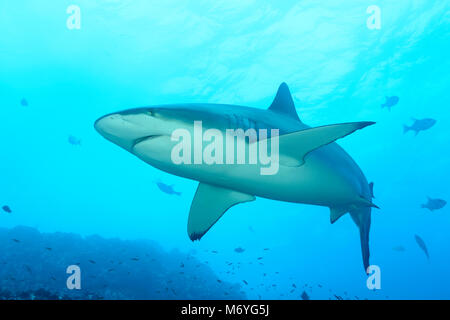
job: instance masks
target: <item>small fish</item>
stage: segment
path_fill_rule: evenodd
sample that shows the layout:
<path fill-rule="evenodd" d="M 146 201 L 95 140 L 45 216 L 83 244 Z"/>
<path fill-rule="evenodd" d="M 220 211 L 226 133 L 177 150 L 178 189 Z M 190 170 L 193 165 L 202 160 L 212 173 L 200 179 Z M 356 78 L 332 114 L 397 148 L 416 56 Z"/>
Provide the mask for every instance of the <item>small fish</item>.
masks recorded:
<path fill-rule="evenodd" d="M 139 261 L 139 258 L 135 257 L 133 258 L 132 258 L 129 260 L 135 261 Z"/>
<path fill-rule="evenodd" d="M 214 250 L 212 251 L 211 252 L 211 253 L 216 254 L 219 252 Z"/>
<path fill-rule="evenodd" d="M 294 282 L 292 285 L 292 287 L 297 288 L 297 287 Z"/>
<path fill-rule="evenodd" d="M 110 268 L 109 270 L 108 268 L 108 272 L 111 272 L 115 270 L 114 268 Z"/>
<path fill-rule="evenodd" d="M 246 280 L 242 280 L 244 284 L 248 285 L 248 282 Z"/>
<path fill-rule="evenodd" d="M 218 283 L 222 283 L 222 281 L 218 279 L 217 280 Z"/>
<path fill-rule="evenodd" d="M 428 198 L 428 202 L 426 204 L 422 204 L 421 207 L 429 209 L 431 211 L 442 209 L 446 204 L 447 203 L 445 200 L 441 199 L 433 199 L 429 197 L 426 198 Z"/>
<path fill-rule="evenodd" d="M 342 297 L 335 294 L 333 295 L 335 296 L 337 300 L 343 300 L 343 298 Z"/>
<path fill-rule="evenodd" d="M 428 260 L 429 258 L 429 254 L 427 248 L 427 247 L 424 241 L 420 236 L 416 235 L 415 234 L 415 239 L 418 245 L 424 252 L 427 257 Z"/>
<path fill-rule="evenodd" d="M 391 249 L 398 252 L 402 252 L 406 251 L 405 247 L 404 247 L 400 245 L 401 246 L 396 246 Z"/>
<path fill-rule="evenodd" d="M 420 131 L 424 131 L 429 129 L 435 125 L 436 121 L 437 120 L 429 118 L 423 119 L 415 119 L 413 118 L 414 123 L 410 126 L 404 125 L 403 128 L 403 132 L 406 133 L 411 130 L 414 131 L 416 136 Z"/>
<path fill-rule="evenodd" d="M 2 207 L 2 210 L 8 213 L 12 213 L 12 211 L 9 206 L 6 205 Z"/>
<path fill-rule="evenodd" d="M 263 257 L 258 257 L 257 260 L 259 260 L 263 259 Z"/>
<path fill-rule="evenodd" d="M 174 195 L 181 196 L 181 192 L 176 192 L 173 187 L 175 186 L 173 185 L 168 185 L 162 182 L 156 182 L 156 184 L 161 191 L 165 193 L 170 195 Z"/>
<path fill-rule="evenodd" d="M 271 250 L 269 248 L 265 248 L 262 250 L 266 251 Z"/>
<path fill-rule="evenodd" d="M 52 248 L 48 247 L 44 248 L 49 251 L 52 251 Z"/>
<path fill-rule="evenodd" d="M 81 146 L 81 139 L 79 139 L 72 135 L 69 135 L 68 140 L 69 143 L 76 146 Z"/>
<path fill-rule="evenodd" d="M 238 253 L 242 253 L 246 250 L 240 247 L 238 247 L 233 250 Z"/>
<path fill-rule="evenodd" d="M 307 295 L 306 291 L 303 291 L 303 293 L 301 295 L 302 300 L 310 300 L 310 298 L 308 294 Z"/>
<path fill-rule="evenodd" d="M 28 102 L 24 97 L 22 100 L 21 98 L 20 104 L 23 106 L 28 106 Z"/>
<path fill-rule="evenodd" d="M 390 97 L 386 96 L 386 100 L 384 104 L 381 105 L 381 108 L 383 108 L 387 107 L 390 112 L 392 107 L 398 103 L 399 101 L 399 97 L 397 96 L 392 96 Z"/>
<path fill-rule="evenodd" d="M 182 268 L 184 268 L 184 263 L 181 263 L 180 266 Z"/>
<path fill-rule="evenodd" d="M 88 260 L 91 264 L 95 264 L 97 263 L 93 260 Z"/>
<path fill-rule="evenodd" d="M 20 240 L 16 239 L 13 239 L 11 240 L 17 243 L 20 243 Z"/>

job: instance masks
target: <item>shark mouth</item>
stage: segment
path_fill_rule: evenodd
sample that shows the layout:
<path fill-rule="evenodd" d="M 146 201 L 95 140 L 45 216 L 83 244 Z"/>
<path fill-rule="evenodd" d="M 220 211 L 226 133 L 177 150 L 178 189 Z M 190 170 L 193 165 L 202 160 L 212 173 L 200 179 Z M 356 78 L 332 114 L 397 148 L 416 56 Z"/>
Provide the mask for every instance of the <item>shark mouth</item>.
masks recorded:
<path fill-rule="evenodd" d="M 164 136 L 162 135 L 149 135 L 147 136 L 141 137 L 137 139 L 134 140 L 132 145 L 132 149 L 133 149 L 139 144 L 145 141 L 154 139 L 160 137 Z"/>

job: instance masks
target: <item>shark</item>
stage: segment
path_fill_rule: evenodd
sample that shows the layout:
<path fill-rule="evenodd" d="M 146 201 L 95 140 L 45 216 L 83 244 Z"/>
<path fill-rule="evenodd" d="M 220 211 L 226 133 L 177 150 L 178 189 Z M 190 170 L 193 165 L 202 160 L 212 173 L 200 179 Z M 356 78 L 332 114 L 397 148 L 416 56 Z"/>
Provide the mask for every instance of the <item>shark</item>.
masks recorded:
<path fill-rule="evenodd" d="M 281 201 L 327 207 L 330 211 L 330 223 L 334 223 L 348 212 L 359 230 L 363 264 L 366 274 L 370 264 L 369 237 L 372 208 L 379 208 L 372 202 L 373 194 L 373 183 L 369 183 L 359 166 L 352 158 L 336 141 L 356 131 L 374 124 L 370 121 L 351 122 L 312 127 L 303 123 L 298 115 L 290 90 L 286 83 L 281 83 L 275 97 L 268 109 L 254 108 L 236 105 L 199 103 L 160 105 L 135 108 L 108 114 L 98 119 L 93 126 L 106 139 L 136 156 L 153 167 L 174 175 L 198 181 L 198 186 L 190 207 L 187 230 L 189 238 L 193 241 L 201 239 L 224 214 L 227 210 L 236 205 L 254 200 L 258 197 Z M 260 169 L 261 163 L 254 164 L 174 163 L 170 155 L 177 142 L 171 137 L 174 131 L 181 128 L 193 133 L 195 121 L 201 121 L 204 128 L 212 128 L 221 132 L 234 128 L 277 129 L 278 148 L 279 156 L 277 173 L 272 175 L 262 175 Z M 245 143 L 247 147 L 254 142 L 246 138 Z M 256 138 L 270 140 L 275 138 L 268 136 Z"/>

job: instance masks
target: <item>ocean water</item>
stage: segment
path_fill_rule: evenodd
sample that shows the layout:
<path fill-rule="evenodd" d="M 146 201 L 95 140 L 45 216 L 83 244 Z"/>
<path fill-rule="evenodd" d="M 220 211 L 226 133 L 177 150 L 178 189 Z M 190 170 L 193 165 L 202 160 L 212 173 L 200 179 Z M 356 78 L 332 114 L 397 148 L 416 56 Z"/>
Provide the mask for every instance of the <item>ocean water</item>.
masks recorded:
<path fill-rule="evenodd" d="M 450 2 L 444 1 L 406 0 L 302 1 L 206 0 L 149 1 L 77 0 L 71 1 L 23 0 L 0 2 L 0 206 L 8 206 L 12 212 L 0 211 L 0 240 L 1 250 L 0 291 L 16 296 L 21 292 L 41 290 L 75 298 L 147 299 L 300 299 L 304 290 L 311 299 L 450 299 L 450 281 L 446 274 L 450 260 L 449 206 L 433 211 L 422 208 L 428 197 L 449 200 L 450 137 L 449 133 L 450 77 Z M 374 203 L 381 208 L 373 210 L 370 236 L 371 264 L 379 266 L 381 289 L 369 291 L 362 265 L 359 232 L 348 214 L 331 226 L 327 207 L 289 203 L 262 198 L 230 208 L 200 241 L 191 242 L 186 231 L 189 208 L 198 183 L 156 169 L 104 139 L 94 128 L 94 121 L 107 113 L 143 106 L 179 103 L 213 103 L 245 105 L 265 110 L 270 105 L 281 82 L 289 84 L 299 118 L 310 127 L 354 121 L 373 121 L 377 123 L 338 141 L 360 167 L 369 181 L 374 181 Z M 82 273 L 82 293 L 66 289 L 66 266 L 79 263 Z M 435 118 L 436 125 L 418 134 L 403 131 L 403 125 L 413 125 L 413 119 Z M 375 4 L 380 9 L 380 28 L 369 28 L 367 8 Z M 72 5 L 79 7 L 80 28 L 67 27 L 74 13 L 66 10 Z M 158 189 L 157 180 L 173 186 L 181 195 L 170 195 Z M 380 107 L 388 96 L 399 96 L 399 102 L 390 109 Z M 414 235 L 419 235 L 428 248 L 429 260 L 417 243 Z"/>

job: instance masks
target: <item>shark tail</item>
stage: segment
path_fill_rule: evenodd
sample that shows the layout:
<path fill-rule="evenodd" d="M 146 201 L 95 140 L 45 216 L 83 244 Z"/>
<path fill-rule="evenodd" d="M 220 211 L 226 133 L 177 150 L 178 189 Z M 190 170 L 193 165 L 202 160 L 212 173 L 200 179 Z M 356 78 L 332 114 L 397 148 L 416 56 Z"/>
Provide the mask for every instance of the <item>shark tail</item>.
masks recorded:
<path fill-rule="evenodd" d="M 355 224 L 359 227 L 363 263 L 364 269 L 366 273 L 368 272 L 370 252 L 369 247 L 369 236 L 371 221 L 371 207 L 363 207 L 349 212 Z"/>

